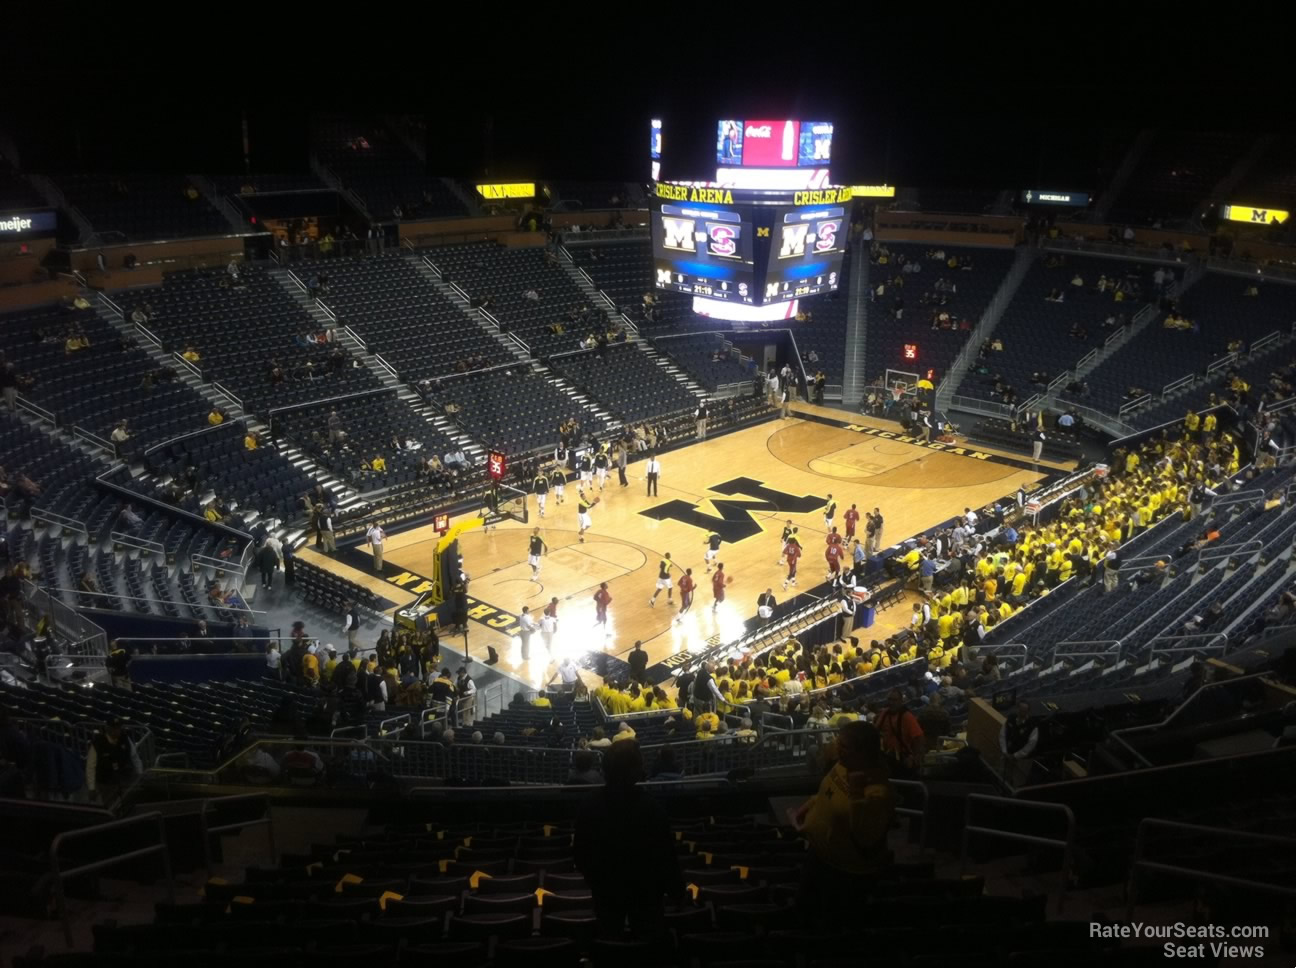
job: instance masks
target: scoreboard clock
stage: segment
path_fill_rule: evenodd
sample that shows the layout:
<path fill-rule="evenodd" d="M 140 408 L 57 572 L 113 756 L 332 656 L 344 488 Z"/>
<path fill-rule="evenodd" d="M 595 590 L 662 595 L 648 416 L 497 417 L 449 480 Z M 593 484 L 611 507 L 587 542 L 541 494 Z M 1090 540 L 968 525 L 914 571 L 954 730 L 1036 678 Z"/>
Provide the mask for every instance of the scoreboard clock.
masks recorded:
<path fill-rule="evenodd" d="M 496 451 L 492 451 L 488 453 L 487 464 L 488 476 L 495 481 L 501 481 L 507 472 L 507 460 L 506 455 L 502 452 Z"/>

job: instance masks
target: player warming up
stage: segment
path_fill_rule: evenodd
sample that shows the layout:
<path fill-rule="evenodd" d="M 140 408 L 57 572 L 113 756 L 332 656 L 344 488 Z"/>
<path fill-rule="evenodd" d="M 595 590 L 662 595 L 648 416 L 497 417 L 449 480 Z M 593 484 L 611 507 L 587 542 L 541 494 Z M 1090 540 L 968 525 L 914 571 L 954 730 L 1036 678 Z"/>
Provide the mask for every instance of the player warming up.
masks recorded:
<path fill-rule="evenodd" d="M 603 626 L 605 639 L 610 633 L 607 628 L 608 608 L 613 599 L 608 590 L 607 582 L 602 582 L 593 597 L 596 608 L 596 620 L 594 624 Z"/>
<path fill-rule="evenodd" d="M 696 586 L 692 575 L 692 571 L 689 567 L 679 581 L 679 589 L 681 594 L 679 611 L 675 620 L 677 624 L 682 620 L 682 616 L 691 608 L 694 592 Z"/>
<path fill-rule="evenodd" d="M 714 597 L 713 608 L 713 612 L 717 610 L 719 605 L 724 602 L 726 586 L 731 585 L 733 580 L 731 576 L 725 575 L 723 563 L 718 563 L 715 572 L 712 576 L 713 593 Z"/>
<path fill-rule="evenodd" d="M 834 500 L 832 495 L 828 494 L 827 501 L 824 510 L 824 518 L 825 530 L 830 531 L 832 530 L 837 508 L 837 504 Z"/>
<path fill-rule="evenodd" d="M 553 491 L 556 502 L 560 505 L 564 503 L 565 480 L 565 473 L 561 466 L 555 467 L 550 477 L 550 485 Z"/>
<path fill-rule="evenodd" d="M 783 565 L 785 558 L 785 549 L 790 538 L 794 534 L 796 530 L 793 525 L 791 519 L 788 519 L 782 530 L 780 541 L 780 556 L 776 563 L 778 565 Z"/>
<path fill-rule="evenodd" d="M 540 528 L 535 528 L 529 539 L 529 549 L 528 562 L 532 570 L 532 580 L 538 579 L 542 555 L 547 555 L 548 550 L 547 544 L 540 535 Z"/>
<path fill-rule="evenodd" d="M 578 521 L 579 525 L 578 538 L 580 542 L 584 542 L 584 533 L 592 527 L 590 509 L 599 503 L 600 498 L 594 497 L 591 501 L 582 489 L 578 487 Z"/>
<path fill-rule="evenodd" d="M 606 482 L 609 466 L 609 460 L 607 450 L 607 445 L 603 444 L 594 459 L 594 466 L 597 478 L 599 490 L 603 490 Z"/>
<path fill-rule="evenodd" d="M 536 494 L 538 511 L 541 518 L 545 517 L 547 497 L 549 489 L 549 479 L 543 470 L 538 470 L 536 475 L 532 483 L 534 493 Z"/>
<path fill-rule="evenodd" d="M 704 554 L 704 558 L 706 563 L 706 572 L 710 573 L 712 569 L 712 564 L 718 556 L 718 552 L 721 542 L 721 538 L 719 534 L 714 532 L 710 532 L 704 542 L 707 549 Z"/>
<path fill-rule="evenodd" d="M 857 522 L 860 520 L 860 515 L 855 504 L 852 504 L 848 510 L 844 513 L 845 529 L 845 538 L 850 539 L 855 538 Z"/>
<path fill-rule="evenodd" d="M 587 485 L 592 483 L 592 475 L 593 459 L 588 449 L 580 456 L 578 463 L 579 479 L 581 486 Z"/>
<path fill-rule="evenodd" d="M 826 577 L 830 580 L 840 577 L 840 561 L 844 553 L 844 546 L 840 535 L 834 526 L 827 537 L 826 542 L 825 556 L 828 566 L 828 572 Z"/>
<path fill-rule="evenodd" d="M 651 607 L 655 607 L 655 603 L 658 596 L 663 589 L 667 591 L 668 604 L 672 603 L 672 585 L 671 570 L 674 565 L 671 559 L 671 555 L 668 551 L 659 562 L 659 571 L 656 582 L 656 587 L 648 602 Z"/>
<path fill-rule="evenodd" d="M 796 586 L 797 567 L 802 551 L 795 528 L 784 548 L 784 556 L 788 565 L 788 574 L 783 584 L 784 591 L 790 586 Z"/>

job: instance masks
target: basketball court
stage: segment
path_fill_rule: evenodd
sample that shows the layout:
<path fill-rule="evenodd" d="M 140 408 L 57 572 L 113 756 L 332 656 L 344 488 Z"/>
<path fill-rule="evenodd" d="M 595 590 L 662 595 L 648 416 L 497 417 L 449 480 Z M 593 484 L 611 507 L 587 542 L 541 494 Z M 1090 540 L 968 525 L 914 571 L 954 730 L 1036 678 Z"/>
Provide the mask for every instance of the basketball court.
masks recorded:
<path fill-rule="evenodd" d="M 528 524 L 512 521 L 463 533 L 458 540 L 469 580 L 469 650 L 475 659 L 485 659 L 489 644 L 501 655 L 497 669 L 535 689 L 553 680 L 559 659 L 601 650 L 622 658 L 639 638 L 654 664 L 682 651 L 698 651 L 742 635 L 744 621 L 755 614 L 757 597 L 769 587 L 781 602 L 786 568 L 779 564 L 781 530 L 789 519 L 798 527 L 805 552 L 800 564 L 798 589 L 809 590 L 826 579 L 824 507 L 830 495 L 838 505 L 836 525 L 844 535 L 843 513 L 854 503 L 861 514 L 879 507 L 884 517 L 884 548 L 970 508 L 980 508 L 1071 466 L 1049 462 L 1040 463 L 965 444 L 924 444 L 908 437 L 893 423 L 803 404 L 789 420 L 775 420 L 663 454 L 658 496 L 647 497 L 642 461 L 629 466 L 629 487 L 620 487 L 613 471 L 601 493 L 594 482 L 591 531 L 578 541 L 577 483 L 568 483 L 563 505 L 550 494 L 544 519 L 531 496 Z M 429 525 L 388 537 L 383 576 L 366 571 L 367 545 L 331 559 L 303 549 L 312 561 L 373 588 L 400 608 L 431 578 L 439 534 Z M 529 662 L 522 663 L 516 616 L 525 605 L 538 615 L 554 596 L 558 598 L 558 631 L 548 652 L 538 632 L 532 637 Z M 661 557 L 672 554 L 674 585 L 689 567 L 697 586 L 691 611 L 680 616 L 678 587 L 649 606 Z M 723 537 L 718 559 L 732 580 L 717 607 L 704 558 L 707 536 L 713 529 Z M 907 623 L 910 609 L 903 604 L 880 613 L 868 636 L 881 638 Z M 535 526 L 549 547 L 535 578 L 527 561 L 528 539 Z M 606 626 L 596 625 L 593 595 L 603 581 L 613 597 Z"/>

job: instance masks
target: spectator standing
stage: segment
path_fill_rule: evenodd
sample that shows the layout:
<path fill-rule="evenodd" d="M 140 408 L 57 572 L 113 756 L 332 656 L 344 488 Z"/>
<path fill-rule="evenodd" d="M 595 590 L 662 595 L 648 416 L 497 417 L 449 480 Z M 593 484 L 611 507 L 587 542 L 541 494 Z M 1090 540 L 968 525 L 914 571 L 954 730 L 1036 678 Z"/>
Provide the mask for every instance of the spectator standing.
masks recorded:
<path fill-rule="evenodd" d="M 599 934 L 610 939 L 621 939 L 627 925 L 636 938 L 647 941 L 661 941 L 665 931 L 664 900 L 669 895 L 674 900 L 682 898 L 684 887 L 676 857 L 675 844 L 664 809 L 635 784 L 644 778 L 642 754 L 637 740 L 629 739 L 612 744 L 603 755 L 605 785 L 583 805 L 575 821 L 573 842 L 575 863 L 590 885 Z M 625 863 L 627 856 L 636 858 L 635 863 Z"/>
<path fill-rule="evenodd" d="M 999 736 L 999 745 L 1003 760 L 1003 773 L 1005 781 L 1011 784 L 1024 780 L 1029 772 L 1029 759 L 1039 742 L 1039 728 L 1031 719 L 1029 702 L 1018 702 L 1013 712 L 1005 720 Z"/>
<path fill-rule="evenodd" d="M 892 860 L 887 844 L 887 834 L 895 815 L 896 799 L 880 749 L 879 731 L 866 722 L 848 722 L 836 736 L 836 762 L 821 782 L 818 792 L 798 809 L 794 816 L 795 824 L 806 836 L 809 846 L 798 902 L 808 922 L 837 925 L 850 916 L 851 906 L 865 884 L 880 874 Z"/>
<path fill-rule="evenodd" d="M 636 640 L 632 650 L 626 660 L 630 668 L 630 675 L 631 681 L 642 685 L 647 683 L 646 671 L 648 659 L 648 654 L 642 649 L 642 640 Z"/>
<path fill-rule="evenodd" d="M 120 796 L 132 777 L 142 774 L 143 767 L 136 749 L 119 720 L 112 720 L 100 731 L 95 733 L 88 748 L 85 763 L 87 789 L 92 798 L 106 806 L 113 804 Z"/>
<path fill-rule="evenodd" d="M 875 724 L 880 735 L 881 749 L 888 759 L 891 770 L 896 776 L 915 776 L 919 771 L 925 750 L 923 729 L 914 714 L 907 709 L 900 690 L 892 690 L 888 695 L 886 708 L 878 715 Z"/>
<path fill-rule="evenodd" d="M 331 512 L 322 504 L 316 504 L 314 510 L 316 518 L 318 533 L 321 539 L 323 553 L 336 553 L 336 542 L 333 517 Z"/>
<path fill-rule="evenodd" d="M 381 575 L 383 568 L 383 554 L 386 537 L 385 532 L 379 522 L 375 521 L 367 531 L 366 539 L 370 546 L 372 551 L 375 572 Z"/>
<path fill-rule="evenodd" d="M 262 544 L 257 553 L 257 560 L 261 575 L 263 587 L 269 590 L 272 586 L 273 577 L 280 564 L 280 558 L 267 538 Z"/>
<path fill-rule="evenodd" d="M 351 600 L 347 604 L 347 609 L 344 620 L 343 630 L 347 637 L 348 644 L 352 648 L 358 648 L 358 635 L 360 627 L 360 619 L 356 602 Z"/>
<path fill-rule="evenodd" d="M 705 400 L 700 400 L 695 412 L 695 418 L 697 435 L 697 439 L 702 440 L 706 439 L 708 413 Z"/>

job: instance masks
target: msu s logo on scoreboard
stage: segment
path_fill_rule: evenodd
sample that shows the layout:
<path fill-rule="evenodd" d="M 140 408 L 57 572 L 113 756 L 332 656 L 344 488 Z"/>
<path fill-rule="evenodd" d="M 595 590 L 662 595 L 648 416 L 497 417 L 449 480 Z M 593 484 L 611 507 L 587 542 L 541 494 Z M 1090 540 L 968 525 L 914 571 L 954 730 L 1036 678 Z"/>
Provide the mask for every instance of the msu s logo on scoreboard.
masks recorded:
<path fill-rule="evenodd" d="M 737 242 L 740 236 L 740 226 L 731 224 L 706 222 L 706 233 L 708 241 L 708 251 L 711 255 L 724 258 L 739 258 Z"/>

